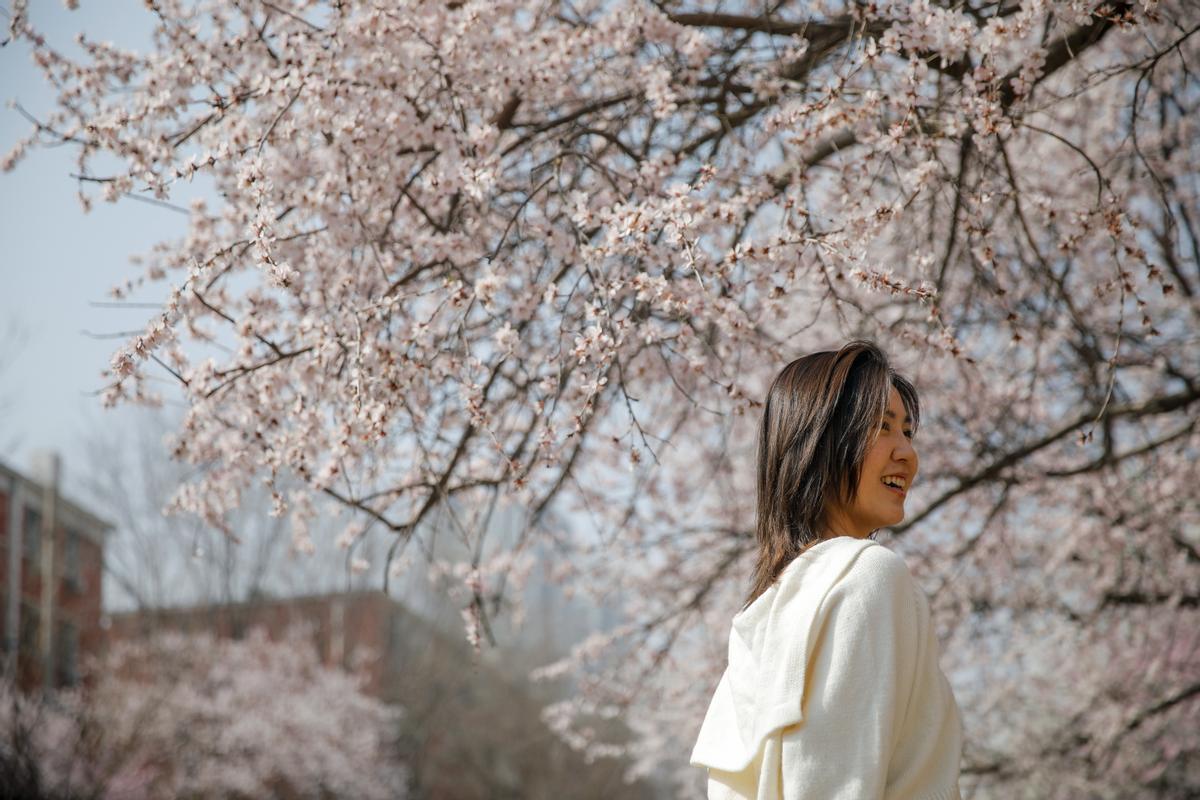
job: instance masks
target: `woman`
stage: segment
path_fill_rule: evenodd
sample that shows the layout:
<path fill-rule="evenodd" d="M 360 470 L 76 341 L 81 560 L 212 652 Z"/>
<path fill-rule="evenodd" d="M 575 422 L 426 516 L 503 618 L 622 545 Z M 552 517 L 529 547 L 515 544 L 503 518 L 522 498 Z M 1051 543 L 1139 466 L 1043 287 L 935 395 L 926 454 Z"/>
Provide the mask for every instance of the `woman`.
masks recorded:
<path fill-rule="evenodd" d="M 919 417 L 918 396 L 912 384 L 891 369 L 883 352 L 870 341 L 853 341 L 836 351 L 818 352 L 793 361 L 779 373 L 768 392 L 759 435 L 757 490 L 757 562 L 747 603 L 732 619 L 728 665 L 712 699 L 690 762 L 707 767 L 709 800 L 800 798 L 807 800 L 957 800 L 962 731 L 958 707 L 938 663 L 938 647 L 926 599 L 900 556 L 867 537 L 879 528 L 903 521 L 905 498 L 919 467 L 913 440 Z"/>

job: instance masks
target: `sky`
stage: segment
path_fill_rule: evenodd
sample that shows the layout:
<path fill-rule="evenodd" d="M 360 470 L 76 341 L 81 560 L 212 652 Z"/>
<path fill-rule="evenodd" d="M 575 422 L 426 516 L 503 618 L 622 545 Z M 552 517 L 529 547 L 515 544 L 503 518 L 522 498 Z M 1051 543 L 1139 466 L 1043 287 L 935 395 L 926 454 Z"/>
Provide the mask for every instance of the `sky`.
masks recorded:
<path fill-rule="evenodd" d="M 84 214 L 77 198 L 75 147 L 32 148 L 12 172 L 0 173 L 0 390 L 0 459 L 22 471 L 30 468 L 32 456 L 39 450 L 56 449 L 64 459 L 64 486 L 69 495 L 79 479 L 84 441 L 90 430 L 131 424 L 129 412 L 105 410 L 94 393 L 104 385 L 100 374 L 123 339 L 95 337 L 142 329 L 154 309 L 110 307 L 109 288 L 137 274 L 128 256 L 147 251 L 157 241 L 181 235 L 188 219 L 182 214 L 128 198 L 111 205 L 96 197 L 92 212 Z M 91 37 L 142 51 L 149 49 L 153 18 L 140 2 L 125 0 L 83 1 L 77 11 L 68 11 L 60 0 L 30 0 L 29 17 L 53 45 L 71 56 L 79 52 L 72 39 L 82 29 Z M 40 119 L 53 107 L 54 92 L 30 57 L 30 47 L 19 41 L 0 47 L 0 153 L 7 153 L 33 126 L 12 103 Z M 159 301 L 167 292 L 161 285 L 130 298 L 135 301 Z M 0 7 L 4 31 L 0 38 L 7 38 L 7 2 Z"/>

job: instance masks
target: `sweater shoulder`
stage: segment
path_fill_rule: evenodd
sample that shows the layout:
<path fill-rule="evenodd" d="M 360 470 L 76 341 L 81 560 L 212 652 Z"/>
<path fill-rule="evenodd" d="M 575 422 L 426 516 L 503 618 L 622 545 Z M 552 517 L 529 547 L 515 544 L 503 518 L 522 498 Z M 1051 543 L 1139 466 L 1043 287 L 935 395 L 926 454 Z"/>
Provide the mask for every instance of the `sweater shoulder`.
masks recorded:
<path fill-rule="evenodd" d="M 916 583 L 903 556 L 872 540 L 869 546 L 863 547 L 834 588 L 842 595 L 861 598 L 865 600 L 908 599 L 917 587 Z"/>
<path fill-rule="evenodd" d="M 904 557 L 883 545 L 872 541 L 873 546 L 865 548 L 859 555 L 851 572 L 856 572 L 859 577 L 866 576 L 887 581 L 912 582 L 912 576 Z"/>

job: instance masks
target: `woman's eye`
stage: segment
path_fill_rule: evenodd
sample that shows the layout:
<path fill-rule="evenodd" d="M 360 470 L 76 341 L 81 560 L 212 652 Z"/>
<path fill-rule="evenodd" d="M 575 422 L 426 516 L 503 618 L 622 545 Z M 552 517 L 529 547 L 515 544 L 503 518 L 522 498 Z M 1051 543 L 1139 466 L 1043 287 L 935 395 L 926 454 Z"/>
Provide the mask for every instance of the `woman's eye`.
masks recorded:
<path fill-rule="evenodd" d="M 913 436 L 913 431 L 911 430 L 906 430 L 908 431 L 904 431 L 904 435 L 910 440 L 912 440 Z"/>

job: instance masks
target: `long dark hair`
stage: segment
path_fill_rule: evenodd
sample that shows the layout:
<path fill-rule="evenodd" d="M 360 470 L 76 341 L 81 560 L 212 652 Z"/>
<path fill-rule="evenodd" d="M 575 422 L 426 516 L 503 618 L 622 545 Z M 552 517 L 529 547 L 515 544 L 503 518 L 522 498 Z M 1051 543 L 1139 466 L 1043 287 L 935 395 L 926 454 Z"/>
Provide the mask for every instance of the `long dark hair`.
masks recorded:
<path fill-rule="evenodd" d="M 835 351 L 816 352 L 794 360 L 781 370 L 769 389 L 762 413 L 758 444 L 756 537 L 759 553 L 746 606 L 764 592 L 793 558 L 822 539 L 830 506 L 852 503 L 856 495 L 863 460 L 879 428 L 892 386 L 896 387 L 915 430 L 919 422 L 919 400 L 914 384 L 891 369 L 887 357 L 874 342 L 854 339 Z"/>

